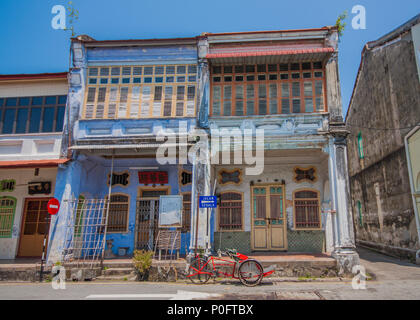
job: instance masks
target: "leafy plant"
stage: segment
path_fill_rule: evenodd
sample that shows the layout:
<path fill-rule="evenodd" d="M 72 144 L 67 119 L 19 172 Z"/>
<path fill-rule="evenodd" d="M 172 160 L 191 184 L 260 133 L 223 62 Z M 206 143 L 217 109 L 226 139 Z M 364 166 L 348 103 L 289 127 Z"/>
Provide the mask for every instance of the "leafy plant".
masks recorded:
<path fill-rule="evenodd" d="M 138 276 L 139 280 L 143 280 L 147 279 L 149 270 L 152 264 L 153 252 L 153 251 L 140 250 L 136 250 L 134 251 L 133 260 L 134 268 L 136 269 Z"/>
<path fill-rule="evenodd" d="M 73 2 L 69 0 L 68 4 L 67 8 L 66 8 L 68 12 L 68 21 L 70 26 L 68 29 L 67 27 L 63 30 L 70 30 L 72 34 L 71 36 L 73 37 L 75 36 L 74 27 L 74 20 L 78 20 L 79 15 L 79 11 L 73 7 Z"/>
<path fill-rule="evenodd" d="M 346 23 L 343 21 L 347 18 L 348 14 L 348 12 L 347 10 L 340 14 L 337 19 L 335 26 L 337 27 L 339 40 L 340 42 L 340 40 L 343 35 L 345 29 Z"/>

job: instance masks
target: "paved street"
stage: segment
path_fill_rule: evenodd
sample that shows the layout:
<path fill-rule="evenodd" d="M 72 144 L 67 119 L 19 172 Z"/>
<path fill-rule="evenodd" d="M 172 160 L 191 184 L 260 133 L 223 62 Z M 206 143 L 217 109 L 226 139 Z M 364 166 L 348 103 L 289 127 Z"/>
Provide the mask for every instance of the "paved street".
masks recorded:
<path fill-rule="evenodd" d="M 263 285 L 253 288 L 244 287 L 238 282 L 232 281 L 225 283 L 198 285 L 182 283 L 97 282 L 67 282 L 65 290 L 54 290 L 51 283 L 0 283 L 0 299 L 84 299 L 88 300 L 103 299 L 207 299 L 239 299 L 243 300 L 250 299 L 306 299 L 317 300 L 324 299 L 328 300 L 355 299 L 420 299 L 420 266 L 408 263 L 363 249 L 359 249 L 362 264 L 366 267 L 369 275 L 373 275 L 375 279 L 366 282 L 366 289 L 353 290 L 350 280 L 342 281 L 338 279 L 310 282 L 301 281 L 287 282 L 277 279 L 264 281 Z"/>

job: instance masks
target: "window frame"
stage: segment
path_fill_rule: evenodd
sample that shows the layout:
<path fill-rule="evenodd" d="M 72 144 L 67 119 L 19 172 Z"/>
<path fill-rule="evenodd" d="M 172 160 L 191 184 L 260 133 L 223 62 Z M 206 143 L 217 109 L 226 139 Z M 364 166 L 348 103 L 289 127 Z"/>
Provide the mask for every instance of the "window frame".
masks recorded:
<path fill-rule="evenodd" d="M 192 209 L 193 209 L 192 204 L 192 192 L 190 191 L 186 191 L 188 192 L 182 192 L 179 194 L 183 197 L 182 200 L 183 209 L 182 216 L 182 226 L 181 231 L 182 233 L 186 233 L 191 232 L 191 227 Z M 188 203 L 190 204 L 190 208 L 189 219 L 186 219 L 185 209 L 184 207 L 184 203 Z M 184 201 L 184 195 L 188 195 L 189 194 L 190 196 L 190 201 Z M 184 221 L 185 222 L 188 221 L 189 226 L 184 225 Z"/>
<path fill-rule="evenodd" d="M 176 118 L 182 118 L 195 117 L 197 109 L 196 105 L 198 92 L 198 66 L 194 64 L 176 64 L 172 65 L 133 65 L 127 66 L 121 65 L 99 66 L 88 66 L 86 87 L 85 90 L 83 108 L 80 115 L 82 120 L 103 120 L 126 119 Z M 125 104 L 125 116 L 119 116 L 119 110 L 121 94 L 121 88 L 128 87 L 127 100 L 122 104 Z M 105 88 L 105 97 L 104 101 L 98 102 L 99 88 Z M 177 92 L 177 87 L 184 87 L 183 99 L 179 101 Z M 95 88 L 93 102 L 88 102 L 89 93 L 89 88 Z M 177 105 L 182 101 L 183 105 L 183 115 L 177 115 Z M 165 115 L 165 104 L 171 102 L 171 115 Z M 139 87 L 139 93 L 137 99 L 133 99 L 133 87 Z M 115 101 L 110 99 L 111 88 L 116 87 Z M 96 117 L 98 108 L 98 105 L 103 105 L 102 117 Z M 114 117 L 109 117 L 110 104 L 115 106 Z M 155 94 L 158 87 L 161 87 L 160 99 L 155 101 Z M 155 102 L 160 104 L 160 115 L 154 114 L 155 110 Z M 109 72 L 108 75 L 100 75 L 100 68 L 108 68 Z M 120 68 L 120 75 L 111 75 L 112 68 Z M 169 100 L 165 94 L 168 87 L 172 88 L 171 98 Z M 92 117 L 86 117 L 88 106 L 92 105 Z M 190 100 L 189 89 L 194 86 L 194 99 Z M 152 67 L 152 73 L 147 75 L 144 74 L 145 67 Z M 122 68 L 130 68 L 130 75 L 123 75 Z M 98 69 L 98 73 L 94 76 L 90 76 L 90 69 Z M 134 75 L 134 68 L 141 68 L 140 75 Z M 143 91 L 144 88 L 148 88 L 149 93 L 146 100 Z M 167 67 L 174 67 L 174 73 L 167 73 Z M 178 73 L 178 67 L 185 67 L 185 73 Z M 156 74 L 156 68 L 163 68 L 163 73 Z M 123 78 L 130 78 L 129 83 L 123 83 Z M 96 84 L 90 84 L 90 79 L 97 79 Z M 182 82 L 176 81 L 182 76 L 186 79 Z M 101 79 L 108 79 L 106 84 L 101 83 Z M 195 67 L 195 73 L 189 71 L 191 67 Z M 139 78 L 141 82 L 135 83 L 134 78 Z M 118 79 L 118 83 L 112 83 L 113 78 Z M 188 80 L 191 76 L 195 77 L 195 81 Z M 156 78 L 163 78 L 162 81 L 156 82 Z M 167 77 L 172 77 L 173 81 L 167 81 Z M 145 81 L 146 78 L 151 78 L 150 82 Z M 192 106 L 192 110 L 188 108 Z"/>
<path fill-rule="evenodd" d="M 316 189 L 310 188 L 304 188 L 300 189 L 297 189 L 293 191 L 293 222 L 294 230 L 299 231 L 323 230 L 322 229 L 322 221 L 321 212 L 320 197 L 320 193 L 321 192 Z M 318 215 L 319 227 L 303 227 L 299 226 L 299 228 L 296 224 L 296 200 L 315 200 L 316 198 L 316 200 L 318 204 Z M 296 198 L 296 194 L 300 192 L 305 192 L 303 191 L 315 192 L 318 196 L 315 198 Z"/>
<path fill-rule="evenodd" d="M 0 97 L 0 135 L 25 135 L 48 134 L 54 134 L 63 132 L 64 123 L 67 103 L 67 95 L 63 94 L 57 95 L 30 96 L 8 97 Z M 52 127 L 52 131 L 43 131 L 45 110 L 48 108 L 54 108 L 54 113 Z M 37 132 L 30 132 L 31 116 L 35 108 L 41 108 L 39 127 Z M 14 110 L 12 129 L 10 133 L 3 133 L 6 110 Z M 23 110 L 27 110 L 24 132 L 16 132 L 18 127 L 18 118 L 19 110 Z M 60 131 L 56 131 L 60 107 L 64 109 L 62 116 L 62 127 Z M 12 106 L 7 106 L 6 104 L 8 99 L 16 99 L 16 105 Z M 55 96 L 56 102 L 53 104 L 46 104 L 47 98 Z M 36 98 L 42 98 L 42 103 L 39 105 L 33 105 L 33 100 Z M 19 105 L 21 99 L 29 99 L 28 105 Z M 66 101 L 64 104 L 60 103 L 60 97 L 66 97 Z"/>
<path fill-rule="evenodd" d="M 13 234 L 13 229 L 15 216 L 16 212 L 17 200 L 15 197 L 9 196 L 0 196 L 0 201 L 8 199 L 13 201 L 14 202 L 13 206 L 7 207 L 6 206 L 4 207 L 0 206 L 0 211 L 4 209 L 11 208 L 13 209 L 13 213 L 11 214 L 3 215 L 6 216 L 10 216 L 11 221 L 10 230 L 8 235 L 2 235 L 0 232 L 0 239 L 12 238 Z M 1 227 L 0 230 L 2 230 Z"/>
<path fill-rule="evenodd" d="M 117 193 L 111 193 L 110 197 L 115 196 L 123 196 L 127 197 L 127 204 L 126 223 L 126 227 L 124 231 L 110 231 L 109 228 L 109 219 L 111 210 L 111 206 L 112 202 L 110 200 L 109 204 L 110 203 L 107 220 L 108 220 L 107 223 L 106 229 L 107 227 L 107 233 L 112 234 L 124 233 L 128 233 L 129 231 L 129 227 L 130 207 L 130 195 L 125 193 L 119 192 L 115 192 Z M 105 196 L 106 201 L 108 201 L 108 195 Z M 119 203 L 123 203 L 121 202 L 116 202 Z"/>
<path fill-rule="evenodd" d="M 311 61 L 311 68 L 307 70 L 302 67 L 303 62 L 299 62 L 299 70 L 292 70 L 292 63 L 288 63 L 288 71 L 281 71 L 280 63 L 276 64 L 276 71 L 268 71 L 270 66 L 275 64 L 261 64 L 266 66 L 265 72 L 258 72 L 258 64 L 242 64 L 238 65 L 232 64 L 219 64 L 211 66 L 210 71 L 210 117 L 243 116 L 258 116 L 288 114 L 298 114 L 321 113 L 328 112 L 326 88 L 326 80 L 325 63 L 322 61 L 322 69 L 318 69 L 313 65 L 317 62 Z M 230 101 L 231 115 L 225 115 L 224 104 L 225 101 L 224 96 L 224 87 L 231 85 L 231 97 Z M 240 99 L 242 103 L 242 115 L 236 115 L 236 86 L 243 86 L 242 98 Z M 265 85 L 265 104 L 266 114 L 260 114 L 259 105 L 259 88 L 261 84 Z M 270 98 L 270 84 L 276 84 L 276 91 L 277 113 L 271 113 L 271 101 L 275 101 Z M 215 87 L 220 87 L 220 99 L 217 99 L 220 109 L 219 114 L 215 115 L 213 108 Z M 305 96 L 304 85 L 305 82 L 312 82 L 312 96 Z M 292 84 L 299 81 L 299 86 L 300 94 L 299 98 L 293 96 Z M 289 99 L 289 113 L 283 113 L 282 99 Z M 294 113 L 293 111 L 293 100 L 300 100 L 300 113 Z M 306 104 L 305 99 L 312 98 L 312 112 L 305 112 Z M 316 95 L 316 82 L 321 80 L 323 93 L 320 95 Z M 317 110 L 316 103 L 316 99 L 321 97 L 323 100 L 323 110 Z M 253 85 L 253 99 L 248 99 L 248 85 Z M 289 85 L 287 97 L 283 97 L 283 86 L 286 82 Z M 247 107 L 249 100 L 254 102 L 252 114 L 248 114 L 248 107 Z M 243 66 L 243 73 L 235 73 L 236 66 Z M 225 67 L 232 67 L 232 73 L 225 73 Z M 247 66 L 254 66 L 254 72 L 247 72 Z M 220 73 L 213 73 L 213 67 L 220 67 Z M 322 72 L 322 77 L 315 78 L 315 72 Z M 304 73 L 311 73 L 311 78 L 304 78 Z M 225 81 L 225 75 L 232 77 L 232 81 Z M 243 76 L 243 81 L 236 81 L 236 76 Z M 292 74 L 300 74 L 298 79 L 293 79 Z M 260 75 L 265 75 L 265 80 L 257 80 Z M 270 76 L 276 74 L 276 80 L 270 80 Z M 250 81 L 247 80 L 248 76 L 254 76 L 254 80 Z M 282 74 L 287 75 L 287 79 L 281 79 Z M 214 81 L 214 78 L 220 78 L 220 81 Z"/>
<path fill-rule="evenodd" d="M 244 231 L 244 194 L 242 191 L 232 190 L 223 190 L 220 194 L 220 204 L 218 204 L 217 217 L 216 221 L 217 231 L 220 232 L 240 232 Z M 241 227 L 236 229 L 231 229 L 221 228 L 220 222 L 221 220 L 220 216 L 222 207 L 222 200 L 221 198 L 223 194 L 227 194 L 230 193 L 240 194 L 241 198 L 241 200 L 232 200 L 239 203 L 240 201 L 241 205 Z"/>

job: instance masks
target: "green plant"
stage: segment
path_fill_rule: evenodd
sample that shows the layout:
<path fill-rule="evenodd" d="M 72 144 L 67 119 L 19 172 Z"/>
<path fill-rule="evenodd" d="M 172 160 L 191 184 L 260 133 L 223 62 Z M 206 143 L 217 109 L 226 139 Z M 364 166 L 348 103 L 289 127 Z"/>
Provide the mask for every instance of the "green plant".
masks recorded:
<path fill-rule="evenodd" d="M 134 267 L 137 271 L 139 280 L 145 280 L 148 276 L 148 272 L 152 264 L 153 252 L 154 251 L 139 250 L 135 250 L 134 253 L 133 257 L 133 261 Z"/>
<path fill-rule="evenodd" d="M 68 21 L 70 25 L 70 26 L 68 29 L 67 27 L 63 30 L 70 30 L 72 34 L 70 35 L 73 37 L 75 36 L 74 25 L 74 20 L 78 20 L 79 15 L 79 11 L 73 7 L 73 2 L 69 0 L 67 8 L 68 14 Z"/>
<path fill-rule="evenodd" d="M 55 266 L 61 266 L 62 265 L 60 261 L 57 261 L 55 264 Z"/>
<path fill-rule="evenodd" d="M 337 27 L 339 40 L 340 42 L 340 40 L 343 35 L 345 28 L 346 24 L 344 21 L 347 17 L 348 13 L 347 10 L 340 14 L 337 19 L 335 26 Z"/>
<path fill-rule="evenodd" d="M 306 273 L 306 274 L 307 275 L 298 277 L 298 281 L 316 280 L 316 277 L 312 276 L 310 273 Z"/>

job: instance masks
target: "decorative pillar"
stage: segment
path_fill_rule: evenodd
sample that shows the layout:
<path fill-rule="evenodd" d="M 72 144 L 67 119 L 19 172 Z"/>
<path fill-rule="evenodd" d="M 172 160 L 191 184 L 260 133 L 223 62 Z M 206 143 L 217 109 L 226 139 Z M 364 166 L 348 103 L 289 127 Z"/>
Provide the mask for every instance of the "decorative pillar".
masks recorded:
<path fill-rule="evenodd" d="M 359 264 L 359 257 L 356 251 L 350 197 L 349 179 L 348 174 L 346 138 L 349 132 L 345 130 L 343 124 L 330 130 L 331 135 L 330 146 L 329 167 L 332 208 L 335 212 L 333 219 L 334 241 L 334 250 L 332 255 L 337 261 L 340 270 L 340 274 L 347 273 L 351 273 L 354 266 Z"/>
<path fill-rule="evenodd" d="M 198 196 L 206 196 L 211 195 L 211 183 L 210 179 L 211 175 L 210 156 L 208 143 L 207 139 L 199 139 L 201 140 L 196 144 L 197 152 L 194 157 L 193 167 L 192 188 L 191 225 L 190 250 L 190 258 L 194 253 L 195 249 L 201 250 L 205 250 L 205 252 L 209 252 L 211 248 L 211 244 L 210 240 L 211 238 L 209 225 L 210 223 L 210 216 L 211 210 L 206 208 L 199 208 L 199 201 Z M 200 138 L 203 138 L 204 133 L 205 137 L 208 133 L 203 132 Z"/>
<path fill-rule="evenodd" d="M 198 77 L 199 81 L 198 86 L 198 106 L 197 117 L 198 127 L 205 128 L 209 127 L 208 119 L 209 113 L 209 106 L 210 84 L 210 74 L 208 60 L 205 58 L 207 54 L 208 48 L 208 43 L 206 38 L 204 38 L 199 40 L 198 47 Z"/>
<path fill-rule="evenodd" d="M 211 175 L 210 154 L 210 150 L 208 138 L 208 133 L 205 129 L 209 127 L 208 119 L 209 113 L 210 75 L 208 61 L 206 57 L 208 50 L 208 42 L 206 37 L 201 37 L 198 43 L 198 77 L 199 81 L 198 85 L 197 114 L 197 126 L 196 135 L 199 139 L 194 147 L 195 151 L 193 163 L 191 219 L 191 225 L 190 250 L 189 259 L 194 253 L 195 249 L 204 250 L 209 253 L 211 246 L 211 230 L 210 225 L 211 209 L 199 209 L 198 196 L 206 196 L 211 195 L 211 183 L 210 179 Z"/>

